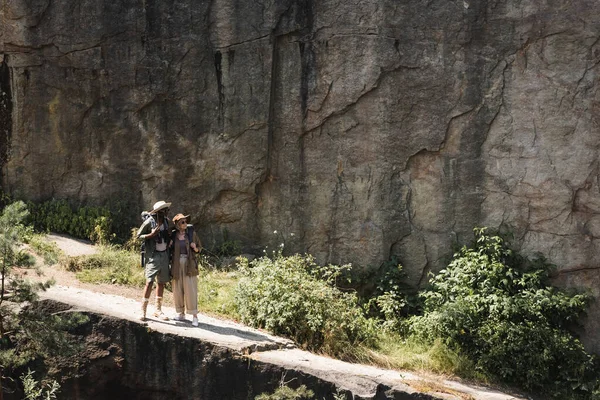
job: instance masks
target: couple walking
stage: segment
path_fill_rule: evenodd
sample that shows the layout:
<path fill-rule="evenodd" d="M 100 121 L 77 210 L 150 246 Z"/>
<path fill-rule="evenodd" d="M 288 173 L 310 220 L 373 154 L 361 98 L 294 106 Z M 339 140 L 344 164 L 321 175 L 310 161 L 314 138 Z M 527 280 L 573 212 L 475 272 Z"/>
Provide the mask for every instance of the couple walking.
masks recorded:
<path fill-rule="evenodd" d="M 154 316 L 163 320 L 170 320 L 162 311 L 162 303 L 165 284 L 172 279 L 173 298 L 177 314 L 174 319 L 180 321 L 185 321 L 185 311 L 193 315 L 192 326 L 198 326 L 198 306 L 198 266 L 193 254 L 199 252 L 201 248 L 201 243 L 192 226 L 187 224 L 189 215 L 175 214 L 172 221 L 174 228 L 171 232 L 170 222 L 168 218 L 170 203 L 159 201 L 154 205 L 152 210 L 141 214 L 145 219 L 138 231 L 136 236 L 144 241 L 145 251 L 144 258 L 146 283 L 143 295 L 141 320 L 146 320 L 147 308 L 155 279 L 157 284 L 156 295 L 156 308 Z M 171 263 L 171 271 L 168 270 Z"/>

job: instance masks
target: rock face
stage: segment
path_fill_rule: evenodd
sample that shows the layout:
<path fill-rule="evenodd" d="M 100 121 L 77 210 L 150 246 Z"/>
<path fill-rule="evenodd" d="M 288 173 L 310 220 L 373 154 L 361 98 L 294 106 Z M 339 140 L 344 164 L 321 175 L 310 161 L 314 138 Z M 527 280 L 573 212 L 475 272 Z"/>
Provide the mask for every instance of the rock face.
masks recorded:
<path fill-rule="evenodd" d="M 541 252 L 561 268 L 557 283 L 586 285 L 600 297 L 600 176 L 598 154 L 600 143 L 600 96 L 598 76 L 600 61 L 600 7 L 596 0 L 436 0 L 420 1 L 368 0 L 352 2 L 338 0 L 192 1 L 77 1 L 18 0 L 1 2 L 0 16 L 0 90 L 0 144 L 3 190 L 29 199 L 65 198 L 82 203 L 121 204 L 131 209 L 132 219 L 158 199 L 174 201 L 174 211 L 190 212 L 206 244 L 222 243 L 225 234 L 249 248 L 285 241 L 288 249 L 313 253 L 322 262 L 350 262 L 373 267 L 397 254 L 414 285 L 422 284 L 428 271 L 440 268 L 454 244 L 467 242 L 474 226 L 508 227 L 525 253 Z M 600 332 L 600 305 L 593 305 L 586 332 Z M 589 347 L 600 352 L 600 337 L 585 336 Z"/>

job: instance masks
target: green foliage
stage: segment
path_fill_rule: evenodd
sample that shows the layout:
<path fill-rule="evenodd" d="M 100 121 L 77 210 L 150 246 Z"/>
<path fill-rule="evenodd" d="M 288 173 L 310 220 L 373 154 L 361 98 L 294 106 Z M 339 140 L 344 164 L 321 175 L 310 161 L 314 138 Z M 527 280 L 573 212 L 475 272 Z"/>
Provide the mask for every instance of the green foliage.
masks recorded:
<path fill-rule="evenodd" d="M 22 221 L 27 217 L 28 213 L 26 206 L 23 202 L 15 202 L 5 207 L 0 217 L 0 280 L 1 278 L 0 307 L 6 295 L 4 291 L 6 285 L 9 286 L 15 282 L 9 280 L 8 277 L 13 267 L 28 267 L 33 265 L 35 261 L 31 256 L 19 248 L 21 243 L 21 238 L 25 229 Z M 2 331 L 2 319 L 0 315 L 0 335 Z M 17 284 L 19 280 L 14 280 Z"/>
<path fill-rule="evenodd" d="M 344 292 L 334 286 L 335 282 L 347 266 L 317 266 L 312 257 L 298 255 L 283 257 L 280 252 L 271 258 L 263 257 L 251 262 L 242 261 L 240 271 L 242 275 L 236 292 L 235 299 L 242 322 L 267 329 L 274 333 L 288 336 L 308 349 L 322 351 L 332 355 L 347 356 L 354 346 L 361 343 L 372 343 L 375 336 L 374 323 L 366 318 L 363 311 L 357 304 L 357 295 Z"/>
<path fill-rule="evenodd" d="M 38 290 L 45 290 L 52 282 L 38 283 L 31 283 L 12 273 L 12 268 L 16 266 L 31 265 L 33 260 L 19 249 L 24 232 L 31 232 L 22 224 L 28 213 L 25 203 L 19 201 L 6 206 L 0 216 L 0 369 L 3 379 L 33 360 L 39 360 L 52 354 L 67 352 L 68 346 L 66 331 L 86 320 L 83 316 L 73 313 L 67 315 L 49 314 L 39 310 L 32 306 L 38 298 L 37 294 Z"/>
<path fill-rule="evenodd" d="M 395 255 L 387 262 L 383 263 L 376 277 L 375 289 L 370 295 L 366 303 L 366 307 L 371 315 L 377 318 L 381 321 L 381 328 L 387 331 L 398 332 L 403 331 L 405 325 L 404 321 L 411 309 L 411 298 L 407 293 L 409 288 L 404 282 L 405 274 Z"/>
<path fill-rule="evenodd" d="M 53 265 L 59 262 L 59 261 L 63 255 L 63 253 L 57 245 L 53 242 L 48 241 L 45 234 L 38 234 L 32 233 L 24 236 L 24 242 L 28 244 L 35 253 L 42 256 L 46 265 Z"/>
<path fill-rule="evenodd" d="M 80 313 L 56 313 L 48 312 L 42 307 L 27 306 L 23 308 L 20 313 L 10 320 L 10 332 L 5 339 L 8 345 L 8 357 L 2 358 L 9 363 L 2 365 L 10 370 L 16 370 L 26 365 L 33 360 L 42 360 L 60 355 L 70 355 L 80 350 L 78 345 L 73 343 L 68 332 L 87 322 L 88 317 Z M 14 349 L 14 357 L 10 357 Z M 4 348 L 0 353 L 4 354 Z"/>
<path fill-rule="evenodd" d="M 206 313 L 229 317 L 238 318 L 234 296 L 239 279 L 239 275 L 237 271 L 226 271 L 209 266 L 206 261 L 199 262 L 198 291 L 198 302 L 199 310 Z"/>
<path fill-rule="evenodd" d="M 94 254 L 75 257 L 71 257 L 67 260 L 66 269 L 70 271 L 75 271 L 78 279 L 84 282 L 93 283 L 105 283 L 127 285 L 132 285 L 138 287 L 144 287 L 145 281 L 140 264 L 141 260 L 139 252 L 123 250 L 113 246 L 100 246 L 98 252 Z"/>
<path fill-rule="evenodd" d="M 255 400 L 300 400 L 304 399 L 309 400 L 314 398 L 314 392 L 310 390 L 304 385 L 302 385 L 296 389 L 292 389 L 288 386 L 282 385 L 274 392 L 270 394 L 264 393 L 259 395 L 255 397 Z"/>
<path fill-rule="evenodd" d="M 106 208 L 102 207 L 82 207 L 74 209 L 64 200 L 52 200 L 37 204 L 29 201 L 28 206 L 31 212 L 30 220 L 37 231 L 62 233 L 70 235 L 77 238 L 88 239 L 94 242 L 99 243 L 106 244 L 114 240 L 116 236 L 113 232 L 113 220 L 111 216 L 111 212 Z"/>
<path fill-rule="evenodd" d="M 432 342 L 427 342 L 414 337 L 405 337 L 395 332 L 385 331 L 379 336 L 375 349 L 365 351 L 363 358 L 366 362 L 392 369 L 432 372 L 445 375 L 458 376 L 468 379 L 474 379 L 485 382 L 486 377 L 475 369 L 474 362 L 465 354 L 449 347 L 440 339 L 436 339 Z"/>
<path fill-rule="evenodd" d="M 229 257 L 239 255 L 241 250 L 241 245 L 240 241 L 236 240 L 230 239 L 228 230 L 224 228 L 223 233 L 223 240 L 216 250 L 211 252 L 216 254 L 219 257 Z"/>
<path fill-rule="evenodd" d="M 600 386 L 595 358 L 586 353 L 581 343 L 567 329 L 584 310 L 590 297 L 582 294 L 568 294 L 546 284 L 550 266 L 542 259 L 528 260 L 513 252 L 501 237 L 488 235 L 485 229 L 475 229 L 475 243 L 470 248 L 464 247 L 454 257 L 449 266 L 432 278 L 430 288 L 421 294 L 424 301 L 424 315 L 410 320 L 412 334 L 431 343 L 436 340 L 443 340 L 447 345 L 467 354 L 473 359 L 478 370 L 512 384 L 516 384 L 534 393 L 544 393 L 555 398 L 590 398 L 592 391 Z"/>
<path fill-rule="evenodd" d="M 49 382 L 39 382 L 33 377 L 34 371 L 28 370 L 29 371 L 21 376 L 22 383 L 24 388 L 25 400 L 50 400 L 58 398 L 56 396 L 60 389 L 60 384 L 56 380 L 52 380 Z"/>
<path fill-rule="evenodd" d="M 139 253 L 142 245 L 144 241 L 140 238 L 137 235 L 138 227 L 133 227 L 135 228 L 131 228 L 129 234 L 128 238 L 123 245 L 123 249 L 130 251 L 137 252 Z"/>

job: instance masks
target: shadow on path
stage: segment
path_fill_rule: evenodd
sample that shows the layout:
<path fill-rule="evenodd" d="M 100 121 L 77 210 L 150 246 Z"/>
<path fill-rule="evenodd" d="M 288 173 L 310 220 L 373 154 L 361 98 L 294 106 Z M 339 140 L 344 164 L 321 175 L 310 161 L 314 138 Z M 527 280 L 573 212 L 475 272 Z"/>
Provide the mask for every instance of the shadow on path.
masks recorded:
<path fill-rule="evenodd" d="M 246 331 L 234 328 L 221 326 L 200 322 L 198 327 L 191 326 L 191 321 L 186 319 L 185 321 L 164 321 L 148 317 L 146 323 L 150 321 L 166 325 L 187 328 L 201 329 L 220 335 L 224 335 L 235 336 L 245 340 L 277 344 L 281 344 L 265 335 L 259 333 Z"/>

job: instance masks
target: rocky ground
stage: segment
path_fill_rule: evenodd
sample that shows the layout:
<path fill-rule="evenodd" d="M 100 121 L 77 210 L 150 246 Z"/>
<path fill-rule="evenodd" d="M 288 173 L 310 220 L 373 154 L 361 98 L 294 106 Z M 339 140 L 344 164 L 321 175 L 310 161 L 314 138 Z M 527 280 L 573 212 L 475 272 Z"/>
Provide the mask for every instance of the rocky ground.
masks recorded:
<path fill-rule="evenodd" d="M 307 374 L 349 391 L 358 399 L 380 398 L 382 388 L 385 388 L 386 398 L 420 398 L 418 392 L 424 390 L 433 398 L 448 399 L 508 400 L 519 398 L 482 387 L 475 387 L 448 380 L 442 377 L 422 376 L 413 373 L 387 370 L 364 365 L 352 364 L 309 353 L 299 349 L 289 340 L 273 336 L 263 331 L 249 328 L 231 321 L 222 320 L 199 314 L 200 327 L 193 328 L 190 320 L 182 322 L 170 321 L 162 321 L 151 318 L 146 322 L 139 321 L 139 290 L 123 286 L 88 284 L 79 282 L 72 273 L 55 266 L 49 267 L 42 267 L 43 278 L 53 278 L 57 283 L 43 294 L 42 298 L 68 304 L 75 310 L 82 310 L 147 325 L 149 330 L 195 339 L 245 355 L 258 362 L 266 363 Z M 90 254 L 96 250 L 91 244 L 56 235 L 48 235 L 49 239 L 53 241 L 69 256 Z M 168 315 L 173 315 L 174 311 L 168 304 L 165 310 Z M 169 305 L 171 300 L 169 292 L 165 297 Z"/>

